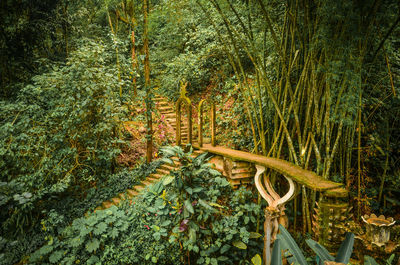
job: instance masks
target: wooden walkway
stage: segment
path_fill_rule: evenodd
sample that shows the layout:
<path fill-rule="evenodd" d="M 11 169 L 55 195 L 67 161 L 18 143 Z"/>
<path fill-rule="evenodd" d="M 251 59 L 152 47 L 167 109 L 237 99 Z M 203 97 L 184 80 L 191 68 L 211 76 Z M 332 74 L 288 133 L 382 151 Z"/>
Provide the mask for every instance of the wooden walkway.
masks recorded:
<path fill-rule="evenodd" d="M 324 179 L 313 172 L 302 168 L 284 160 L 264 156 L 236 150 L 220 146 L 213 146 L 209 144 L 205 144 L 201 147 L 194 145 L 195 148 L 214 154 L 230 158 L 234 160 L 246 161 L 254 164 L 261 165 L 274 170 L 293 179 L 297 183 L 304 185 L 311 189 L 322 192 L 327 191 L 331 194 L 335 194 L 335 197 L 343 197 L 347 196 L 347 191 L 343 188 L 341 183 L 332 182 Z"/>

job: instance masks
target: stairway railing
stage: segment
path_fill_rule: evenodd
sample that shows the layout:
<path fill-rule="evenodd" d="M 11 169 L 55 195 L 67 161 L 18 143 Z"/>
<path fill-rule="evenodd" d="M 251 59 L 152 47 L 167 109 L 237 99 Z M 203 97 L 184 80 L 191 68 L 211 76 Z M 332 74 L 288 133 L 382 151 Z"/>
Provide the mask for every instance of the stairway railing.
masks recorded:
<path fill-rule="evenodd" d="M 192 112 L 191 101 L 186 95 L 186 88 L 188 83 L 186 81 L 185 85 L 181 80 L 180 95 L 180 96 L 176 103 L 176 146 L 180 146 L 182 142 L 181 127 L 181 111 L 182 103 L 184 103 L 187 107 L 188 111 L 187 115 L 188 119 L 188 143 L 192 145 Z"/>

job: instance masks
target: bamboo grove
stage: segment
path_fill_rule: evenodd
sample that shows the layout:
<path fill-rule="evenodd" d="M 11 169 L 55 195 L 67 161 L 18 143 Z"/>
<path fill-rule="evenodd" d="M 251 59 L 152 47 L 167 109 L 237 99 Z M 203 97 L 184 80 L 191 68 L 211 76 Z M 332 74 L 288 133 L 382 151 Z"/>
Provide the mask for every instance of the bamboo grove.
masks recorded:
<path fill-rule="evenodd" d="M 363 89 L 370 80 L 366 80 L 367 62 L 371 64 L 371 54 L 378 52 L 382 47 L 376 45 L 376 38 L 379 34 L 376 24 L 382 17 L 377 13 L 382 1 L 367 2 L 368 4 L 351 1 L 345 4 L 328 1 L 307 1 L 289 0 L 282 3 L 273 1 L 267 5 L 263 0 L 246 0 L 245 11 L 231 1 L 211 0 L 207 2 L 196 1 L 216 29 L 220 29 L 216 24 L 224 24 L 224 30 L 219 30 L 218 35 L 236 76 L 253 134 L 254 151 L 269 156 L 288 159 L 301 167 L 314 170 L 327 179 L 335 175 L 345 176 L 347 187 L 352 183 L 357 185 L 358 203 L 358 215 L 360 214 L 362 169 L 360 140 L 363 127 L 361 116 L 363 109 Z M 311 232 L 310 214 L 315 204 L 317 194 L 302 187 L 302 204 L 304 231 Z M 244 64 L 246 60 L 252 63 L 253 73 L 244 70 Z M 335 14 L 335 10 L 346 11 Z M 210 10 L 214 11 L 217 15 L 211 15 Z M 381 35 L 380 42 L 386 41 Z M 357 183 L 353 183 L 355 174 Z M 357 171 L 352 170 L 356 164 Z"/>

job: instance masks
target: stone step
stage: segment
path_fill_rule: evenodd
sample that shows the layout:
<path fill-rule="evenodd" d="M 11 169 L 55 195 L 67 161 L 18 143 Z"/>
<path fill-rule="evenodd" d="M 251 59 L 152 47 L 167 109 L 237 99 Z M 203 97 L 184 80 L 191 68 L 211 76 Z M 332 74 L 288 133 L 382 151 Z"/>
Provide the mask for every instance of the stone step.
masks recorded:
<path fill-rule="evenodd" d="M 165 169 L 158 168 L 156 172 L 161 175 L 167 175 L 171 172 L 169 170 L 165 170 Z"/>
<path fill-rule="evenodd" d="M 147 180 L 142 181 L 141 184 L 147 186 L 153 183 L 151 182 L 146 179 Z"/>
<path fill-rule="evenodd" d="M 146 178 L 146 180 L 152 183 L 153 183 L 159 180 L 159 178 L 150 177 L 150 176 Z"/>
<path fill-rule="evenodd" d="M 161 111 L 160 112 L 166 113 L 164 112 L 169 112 L 174 113 L 174 111 L 172 107 L 168 106 L 161 106 L 157 108 Z"/>
<path fill-rule="evenodd" d="M 160 100 L 156 100 L 156 104 L 160 105 L 162 105 L 160 104 L 169 106 L 172 104 L 170 103 L 164 99 L 165 100 L 158 99 Z"/>
<path fill-rule="evenodd" d="M 145 187 L 142 185 L 137 185 L 133 187 L 133 189 L 139 192 L 143 190 L 144 190 Z"/>
<path fill-rule="evenodd" d="M 172 166 L 170 165 L 164 164 L 160 166 L 159 169 L 163 169 L 169 171 L 175 170 L 178 166 L 176 165 Z"/>
<path fill-rule="evenodd" d="M 111 207 L 113 204 L 113 203 L 109 201 L 106 201 L 102 203 L 102 207 L 103 209 L 107 209 Z"/>
<path fill-rule="evenodd" d="M 251 184 L 253 179 L 252 178 L 250 179 L 238 179 L 232 180 L 234 179 L 228 179 L 228 180 L 231 184 L 232 185 L 235 187 L 238 186 L 245 184 Z"/>
<path fill-rule="evenodd" d="M 252 167 L 245 167 L 241 168 L 233 168 L 232 170 L 232 174 L 238 174 L 247 173 L 251 173 L 255 174 L 256 170 Z"/>
<path fill-rule="evenodd" d="M 115 197 L 111 199 L 112 203 L 117 206 L 121 201 L 121 199 L 117 197 Z"/>
<path fill-rule="evenodd" d="M 231 175 L 231 179 L 242 179 L 253 178 L 255 174 L 252 172 L 246 172 L 248 173 L 243 173 L 233 174 Z"/>
<path fill-rule="evenodd" d="M 127 196 L 131 198 L 138 195 L 140 193 L 137 191 L 132 189 L 128 189 L 126 192 L 127 195 L 129 195 Z"/>
<path fill-rule="evenodd" d="M 152 173 L 154 174 L 150 174 L 149 177 L 152 178 L 160 179 L 163 175 Z"/>
<path fill-rule="evenodd" d="M 122 193 L 124 192 L 120 193 L 119 192 L 118 197 L 122 200 L 124 200 L 128 199 L 128 195 L 125 194 L 127 193 Z"/>

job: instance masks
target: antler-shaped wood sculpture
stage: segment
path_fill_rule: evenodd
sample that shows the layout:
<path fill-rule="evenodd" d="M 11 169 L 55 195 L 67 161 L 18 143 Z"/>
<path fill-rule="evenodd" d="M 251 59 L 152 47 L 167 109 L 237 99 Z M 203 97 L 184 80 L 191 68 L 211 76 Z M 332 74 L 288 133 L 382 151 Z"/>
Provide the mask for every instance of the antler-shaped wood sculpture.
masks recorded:
<path fill-rule="evenodd" d="M 255 165 L 257 170 L 255 177 L 255 184 L 258 191 L 265 200 L 267 201 L 268 205 L 264 211 L 265 216 L 264 229 L 265 234 L 264 239 L 264 249 L 263 254 L 264 260 L 264 264 L 269 265 L 271 262 L 271 244 L 275 239 L 278 232 L 278 227 L 279 223 L 286 227 L 287 227 L 287 219 L 284 212 L 285 208 L 285 203 L 291 199 L 294 194 L 295 190 L 295 186 L 293 180 L 284 175 L 289 183 L 289 191 L 281 198 L 278 193 L 275 192 L 270 181 L 268 177 L 261 177 L 265 170 L 265 167 L 259 165 Z"/>

